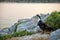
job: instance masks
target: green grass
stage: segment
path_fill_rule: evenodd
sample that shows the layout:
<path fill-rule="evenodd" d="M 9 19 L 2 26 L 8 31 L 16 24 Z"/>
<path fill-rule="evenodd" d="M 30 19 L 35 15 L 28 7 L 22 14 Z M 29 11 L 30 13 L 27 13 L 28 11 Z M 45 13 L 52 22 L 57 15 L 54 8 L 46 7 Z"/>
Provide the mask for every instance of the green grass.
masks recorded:
<path fill-rule="evenodd" d="M 16 37 L 21 37 L 27 35 L 32 35 L 34 33 L 32 32 L 27 32 L 26 30 L 22 30 L 24 31 L 15 32 L 12 34 L 1 36 L 0 35 L 0 40 L 5 40 L 9 38 Z"/>
<path fill-rule="evenodd" d="M 32 35 L 34 33 L 32 32 L 27 32 L 26 30 L 22 30 L 24 31 L 15 32 L 10 36 L 15 37 L 19 36 L 17 37 L 19 37 L 27 35 Z"/>

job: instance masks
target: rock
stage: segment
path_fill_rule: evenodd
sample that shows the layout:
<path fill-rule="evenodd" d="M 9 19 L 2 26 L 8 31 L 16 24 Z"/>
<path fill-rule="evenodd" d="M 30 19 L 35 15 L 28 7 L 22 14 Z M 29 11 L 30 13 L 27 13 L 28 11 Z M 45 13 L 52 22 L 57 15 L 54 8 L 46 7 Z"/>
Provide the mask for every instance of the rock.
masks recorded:
<path fill-rule="evenodd" d="M 49 12 L 48 14 L 39 14 L 41 15 L 41 19 L 44 23 L 45 21 L 50 15 Z"/>
<path fill-rule="evenodd" d="M 17 32 L 23 30 L 25 30 L 29 32 L 38 32 L 38 30 L 40 30 L 38 26 L 37 27 L 38 20 L 39 22 L 39 17 L 35 16 L 33 16 L 30 20 L 26 19 L 25 20 L 25 21 L 18 25 L 17 30 Z M 23 21 L 23 20 L 22 19 L 22 21 Z"/>
<path fill-rule="evenodd" d="M 27 35 L 29 36 L 18 37 L 14 37 L 10 39 L 6 39 L 9 40 L 49 40 L 49 34 L 45 34 L 35 33 L 37 34 Z"/>
<path fill-rule="evenodd" d="M 15 29 L 15 25 L 13 25 L 9 28 L 5 28 L 1 30 L 0 31 L 0 35 L 4 35 L 11 34 L 13 33 Z"/>
<path fill-rule="evenodd" d="M 57 29 L 57 30 L 51 33 L 50 36 L 50 40 L 60 40 L 60 29 Z"/>

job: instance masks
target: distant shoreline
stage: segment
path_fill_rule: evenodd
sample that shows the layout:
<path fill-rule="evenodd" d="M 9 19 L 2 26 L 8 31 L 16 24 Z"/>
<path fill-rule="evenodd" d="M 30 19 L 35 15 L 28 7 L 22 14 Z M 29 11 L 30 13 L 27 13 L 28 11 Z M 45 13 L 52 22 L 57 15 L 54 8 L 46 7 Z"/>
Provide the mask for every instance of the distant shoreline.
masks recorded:
<path fill-rule="evenodd" d="M 60 0 L 0 0 L 0 2 L 11 2 L 22 3 L 60 3 Z"/>
<path fill-rule="evenodd" d="M 23 3 L 34 4 L 44 4 L 44 2 L 0 2 L 1 3 Z M 45 2 L 45 4 L 60 4 L 60 2 Z"/>
<path fill-rule="evenodd" d="M 12 4 L 60 4 L 60 3 L 32 3 L 34 2 L 30 3 L 24 2 L 26 3 L 22 2 L 19 3 L 15 2 L 0 2 L 1 5 L 1 3 L 5 3 L 9 4 L 7 3 Z"/>

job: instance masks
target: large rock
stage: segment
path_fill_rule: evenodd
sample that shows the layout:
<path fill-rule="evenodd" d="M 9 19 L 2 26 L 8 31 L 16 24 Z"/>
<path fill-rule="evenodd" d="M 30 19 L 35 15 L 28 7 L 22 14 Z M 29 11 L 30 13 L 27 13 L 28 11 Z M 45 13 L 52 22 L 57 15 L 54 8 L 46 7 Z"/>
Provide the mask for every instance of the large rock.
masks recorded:
<path fill-rule="evenodd" d="M 51 33 L 50 38 L 50 40 L 60 40 L 60 29 L 57 30 Z"/>
<path fill-rule="evenodd" d="M 29 32 L 31 31 L 32 32 L 38 32 L 36 31 L 40 30 L 38 25 L 37 27 L 38 20 L 39 22 L 39 17 L 35 16 L 30 19 L 28 19 L 22 20 L 23 21 L 25 22 L 22 22 L 22 23 L 18 25 L 17 30 L 18 31 L 25 30 Z M 21 21 L 20 19 L 20 21 L 17 22 L 20 22 Z"/>
<path fill-rule="evenodd" d="M 4 35 L 11 34 L 13 33 L 15 29 L 15 25 L 13 25 L 9 28 L 5 28 L 1 30 L 0 31 L 0 35 Z"/>

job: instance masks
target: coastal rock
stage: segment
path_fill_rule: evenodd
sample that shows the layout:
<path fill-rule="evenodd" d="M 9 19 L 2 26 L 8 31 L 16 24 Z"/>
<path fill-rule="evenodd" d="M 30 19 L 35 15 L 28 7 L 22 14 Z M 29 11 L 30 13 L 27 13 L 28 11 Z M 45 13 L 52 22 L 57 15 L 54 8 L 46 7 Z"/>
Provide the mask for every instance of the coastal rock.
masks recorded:
<path fill-rule="evenodd" d="M 50 40 L 60 40 L 60 29 L 55 30 L 57 31 L 52 32 L 50 36 Z"/>
<path fill-rule="evenodd" d="M 15 29 L 15 25 L 13 25 L 9 28 L 5 28 L 1 30 L 0 31 L 0 35 L 4 35 L 11 34 L 13 33 Z"/>
<path fill-rule="evenodd" d="M 39 17 L 35 16 L 33 17 L 29 20 L 26 19 L 23 23 L 19 24 L 17 28 L 17 31 L 25 30 L 29 32 L 31 31 L 34 32 L 38 32 L 36 31 L 40 30 L 38 25 L 37 27 L 38 20 L 39 22 Z"/>

